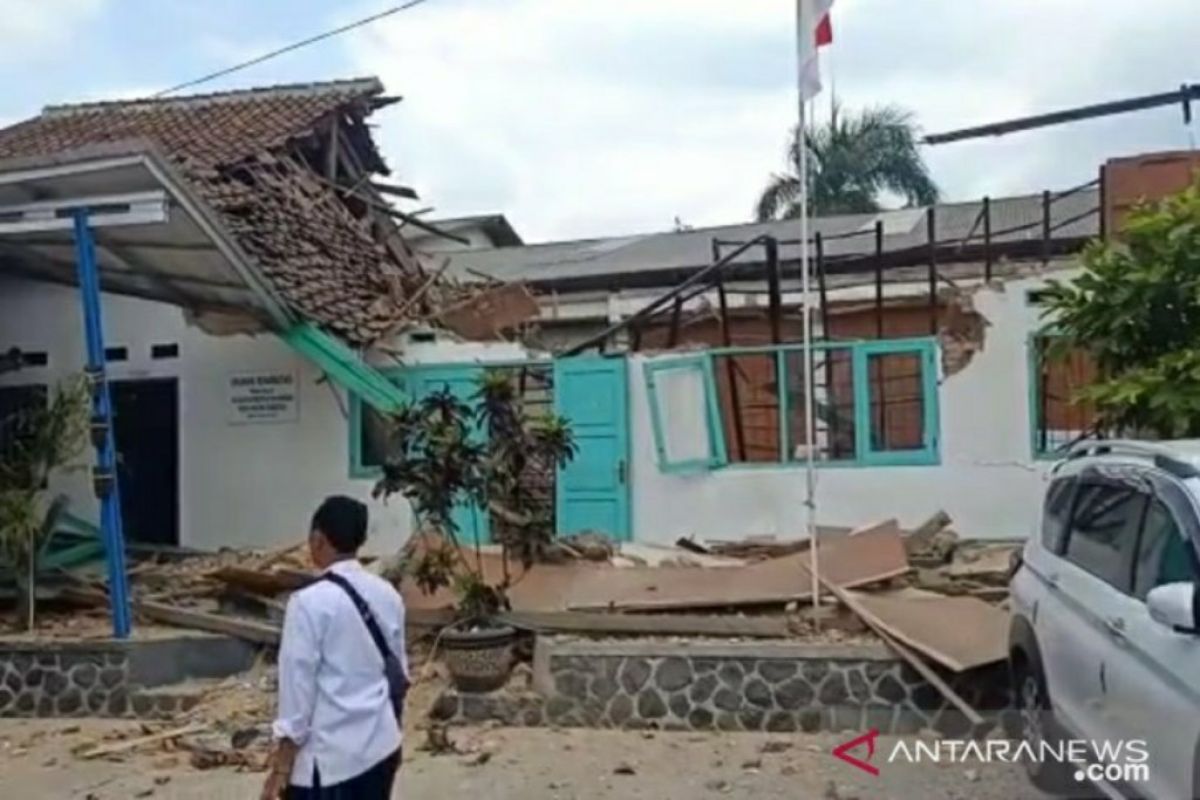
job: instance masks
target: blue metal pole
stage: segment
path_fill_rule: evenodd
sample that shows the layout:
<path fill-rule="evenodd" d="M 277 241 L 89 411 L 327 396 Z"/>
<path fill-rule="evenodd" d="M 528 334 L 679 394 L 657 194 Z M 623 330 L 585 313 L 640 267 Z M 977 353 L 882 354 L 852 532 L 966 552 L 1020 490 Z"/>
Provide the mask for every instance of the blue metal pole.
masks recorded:
<path fill-rule="evenodd" d="M 92 385 L 93 405 L 92 432 L 97 454 L 97 463 L 93 473 L 94 486 L 101 503 L 101 525 L 107 561 L 109 593 L 114 635 L 118 639 L 128 638 L 131 624 L 119 486 L 117 476 L 111 396 L 105 372 L 105 350 L 101 312 L 100 286 L 92 232 L 88 220 L 88 209 L 77 209 L 73 213 L 78 276 L 82 301 L 87 357 L 87 372 Z"/>

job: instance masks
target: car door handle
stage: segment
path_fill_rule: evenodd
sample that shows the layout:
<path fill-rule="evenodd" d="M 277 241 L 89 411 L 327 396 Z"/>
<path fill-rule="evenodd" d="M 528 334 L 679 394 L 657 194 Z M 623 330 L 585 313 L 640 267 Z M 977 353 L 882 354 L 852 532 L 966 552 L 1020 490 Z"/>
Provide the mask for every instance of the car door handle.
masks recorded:
<path fill-rule="evenodd" d="M 1105 625 L 1110 635 L 1117 639 L 1125 639 L 1125 622 L 1123 618 L 1117 617 L 1110 617 L 1105 620 Z"/>
<path fill-rule="evenodd" d="M 1053 573 L 1045 576 L 1045 581 L 1048 587 L 1055 590 L 1059 588 L 1059 573 Z"/>

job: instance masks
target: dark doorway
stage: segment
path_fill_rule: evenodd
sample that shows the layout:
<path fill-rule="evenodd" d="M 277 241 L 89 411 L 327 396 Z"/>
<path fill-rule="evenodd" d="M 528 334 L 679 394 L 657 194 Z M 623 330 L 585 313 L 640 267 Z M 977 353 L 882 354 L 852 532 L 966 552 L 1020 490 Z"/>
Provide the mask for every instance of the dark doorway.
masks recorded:
<path fill-rule="evenodd" d="M 178 390 L 177 380 L 170 378 L 111 382 L 110 387 L 114 410 L 115 437 L 118 454 L 118 477 L 121 496 L 124 534 L 128 541 L 153 544 L 179 545 Z"/>

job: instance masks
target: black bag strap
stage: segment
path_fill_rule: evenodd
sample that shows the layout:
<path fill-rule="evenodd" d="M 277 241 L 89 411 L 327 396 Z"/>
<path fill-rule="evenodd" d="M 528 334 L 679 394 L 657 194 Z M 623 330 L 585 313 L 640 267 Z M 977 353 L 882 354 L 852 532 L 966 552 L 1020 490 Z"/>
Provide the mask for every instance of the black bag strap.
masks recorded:
<path fill-rule="evenodd" d="M 326 572 L 323 577 L 341 587 L 350 598 L 358 611 L 368 630 L 385 663 L 391 658 L 395 657 L 393 650 L 389 647 L 376 619 L 368 604 L 346 578 L 332 572 Z"/>

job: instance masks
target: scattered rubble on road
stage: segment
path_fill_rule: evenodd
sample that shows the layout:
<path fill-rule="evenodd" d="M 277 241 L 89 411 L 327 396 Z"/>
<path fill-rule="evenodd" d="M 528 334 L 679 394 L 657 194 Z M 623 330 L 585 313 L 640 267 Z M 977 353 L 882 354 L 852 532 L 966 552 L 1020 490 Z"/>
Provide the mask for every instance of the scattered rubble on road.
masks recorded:
<path fill-rule="evenodd" d="M 923 673 L 961 709 L 966 706 L 923 660 L 953 674 L 1003 660 L 1008 617 L 1002 607 L 1016 545 L 959 540 L 948 515 L 941 511 L 910 532 L 891 519 L 857 529 L 822 528 L 816 554 L 823 598 L 814 605 L 810 542 L 757 537 L 734 542 L 681 540 L 673 547 L 612 542 L 592 533 L 558 540 L 551 561 L 517 572 L 504 622 L 526 631 L 592 636 L 709 637 L 791 639 L 840 644 L 881 640 Z M 302 543 L 266 552 L 223 551 L 213 554 L 147 558 L 130 569 L 135 614 L 158 625 L 201 629 L 275 645 L 287 596 L 317 578 Z M 140 736 L 121 742 L 93 742 L 78 751 L 81 758 L 117 759 L 148 749 L 201 770 L 220 766 L 257 771 L 265 762 L 275 690 L 273 669 L 263 663 L 249 673 L 204 685 L 198 704 L 163 724 L 143 725 Z M 106 635 L 104 583 L 85 572 L 74 575 L 62 596 L 81 607 L 69 617 L 44 616 L 49 629 L 69 635 Z M 415 634 L 453 622 L 452 597 L 443 591 L 427 596 L 403 579 L 401 585 Z M 453 742 L 444 728 L 429 726 L 422 747 L 432 753 L 454 753 L 476 764 L 484 764 L 494 753 L 477 742 Z M 485 578 L 504 569 L 498 548 L 484 547 L 481 554 Z M 763 753 L 782 753 L 788 743 L 769 742 Z M 424 714 L 414 709 L 409 718 L 424 724 Z M 445 679 L 433 668 L 431 684 Z M 440 689 L 428 688 L 429 704 Z"/>

